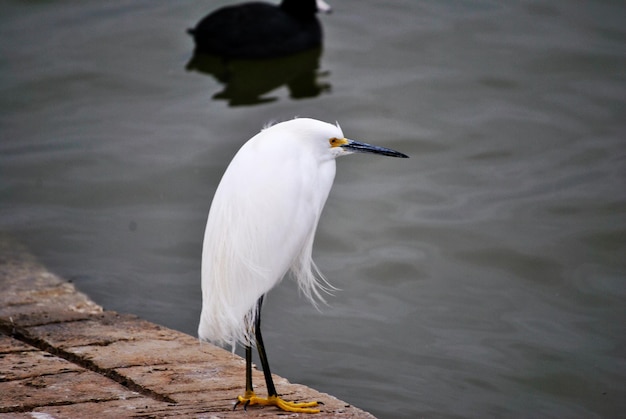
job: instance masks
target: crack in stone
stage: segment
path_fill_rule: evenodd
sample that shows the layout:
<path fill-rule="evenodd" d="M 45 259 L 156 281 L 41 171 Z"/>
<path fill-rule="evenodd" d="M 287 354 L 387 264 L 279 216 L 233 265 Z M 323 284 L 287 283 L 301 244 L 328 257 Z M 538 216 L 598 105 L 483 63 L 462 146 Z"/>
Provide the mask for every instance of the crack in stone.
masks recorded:
<path fill-rule="evenodd" d="M 73 353 L 53 346 L 40 338 L 33 336 L 26 330 L 16 325 L 13 321 L 8 322 L 4 319 L 0 319 L 0 332 L 17 340 L 37 349 L 68 361 L 83 368 L 99 374 L 118 383 L 128 389 L 148 397 L 157 401 L 176 404 L 177 402 L 166 395 L 158 393 L 137 383 L 130 378 L 121 374 L 114 369 L 100 367 L 94 362 L 83 358 Z"/>

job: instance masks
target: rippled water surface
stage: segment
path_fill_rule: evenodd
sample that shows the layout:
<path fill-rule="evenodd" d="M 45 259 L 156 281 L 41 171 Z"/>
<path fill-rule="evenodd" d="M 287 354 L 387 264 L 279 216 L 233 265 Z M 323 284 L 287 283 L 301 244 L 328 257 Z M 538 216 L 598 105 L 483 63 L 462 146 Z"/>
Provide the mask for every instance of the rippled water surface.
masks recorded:
<path fill-rule="evenodd" d="M 0 228 L 20 238 L 53 270 L 69 278 L 105 308 L 131 313 L 195 335 L 201 302 L 199 290 L 200 249 L 207 211 L 221 174 L 240 145 L 268 121 L 288 119 L 296 115 L 340 122 L 346 136 L 400 150 L 412 156 L 408 161 L 360 155 L 338 160 L 338 174 L 319 228 L 314 255 L 330 282 L 341 289 L 319 313 L 301 298 L 293 281 L 286 281 L 269 295 L 264 312 L 266 342 L 274 372 L 340 397 L 381 417 L 620 417 L 626 412 L 626 311 L 626 6 L 620 1 L 501 1 L 335 0 L 333 14 L 321 17 L 326 39 L 322 54 L 262 67 L 248 66 L 229 76 L 191 61 L 193 46 L 185 31 L 213 8 L 230 2 L 131 1 L 3 2 L 0 29 Z M 243 96 L 235 96 L 250 80 L 268 82 Z"/>

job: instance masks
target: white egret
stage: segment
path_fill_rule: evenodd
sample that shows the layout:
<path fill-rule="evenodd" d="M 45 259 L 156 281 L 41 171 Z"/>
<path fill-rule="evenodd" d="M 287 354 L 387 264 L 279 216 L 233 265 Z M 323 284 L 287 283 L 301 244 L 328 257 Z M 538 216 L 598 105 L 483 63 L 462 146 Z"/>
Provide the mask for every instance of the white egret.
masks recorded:
<path fill-rule="evenodd" d="M 273 382 L 261 334 L 260 323 L 263 298 L 290 271 L 306 297 L 315 304 L 317 299 L 323 301 L 322 292 L 332 289 L 319 272 L 312 260 L 312 249 L 316 228 L 335 176 L 335 158 L 357 152 L 378 154 L 395 157 L 408 157 L 400 152 L 351 140 L 345 138 L 340 127 L 313 119 L 297 118 L 264 129 L 244 144 L 230 163 L 219 184 L 212 202 L 205 231 L 202 258 L 202 312 L 198 331 L 200 339 L 222 344 L 244 344 L 246 352 L 246 389 L 235 405 L 274 405 L 286 411 L 308 413 L 318 413 L 317 402 L 296 403 L 284 401 L 279 397 Z M 267 387 L 268 398 L 260 398 L 254 394 L 252 384 L 252 347 L 256 342 Z"/>

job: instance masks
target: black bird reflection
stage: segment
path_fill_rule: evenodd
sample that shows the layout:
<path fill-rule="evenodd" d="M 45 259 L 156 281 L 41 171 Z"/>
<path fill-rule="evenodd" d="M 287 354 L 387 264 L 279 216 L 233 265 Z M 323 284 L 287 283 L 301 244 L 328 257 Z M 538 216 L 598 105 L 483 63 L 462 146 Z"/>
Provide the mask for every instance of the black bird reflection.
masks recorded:
<path fill-rule="evenodd" d="M 322 50 L 322 29 L 316 15 L 320 11 L 330 13 L 330 7 L 322 0 L 282 0 L 280 5 L 258 2 L 245 3 L 221 8 L 205 17 L 192 29 L 187 30 L 195 42 L 194 56 L 187 65 L 187 70 L 193 70 L 214 76 L 217 80 L 226 85 L 223 91 L 214 95 L 214 99 L 228 100 L 230 106 L 252 105 L 270 102 L 277 98 L 262 97 L 267 93 L 286 84 L 292 99 L 312 98 L 330 89 L 330 85 L 318 82 L 318 72 Z"/>
<path fill-rule="evenodd" d="M 187 70 L 200 72 L 211 75 L 225 86 L 223 90 L 214 95 L 212 99 L 228 101 L 229 106 L 248 106 L 262 104 L 276 101 L 279 97 L 267 97 L 263 95 L 285 85 L 289 92 L 289 98 L 296 99 L 312 98 L 331 90 L 330 84 L 318 81 L 318 77 L 325 75 L 318 72 L 322 49 L 321 47 L 292 55 L 276 58 L 257 60 L 231 59 L 196 52 L 187 65 Z"/>

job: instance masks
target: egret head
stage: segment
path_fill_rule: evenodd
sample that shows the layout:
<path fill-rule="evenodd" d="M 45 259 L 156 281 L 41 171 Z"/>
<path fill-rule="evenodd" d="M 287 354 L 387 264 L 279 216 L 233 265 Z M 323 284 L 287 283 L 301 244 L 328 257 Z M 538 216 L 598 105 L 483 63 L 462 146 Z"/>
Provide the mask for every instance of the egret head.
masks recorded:
<path fill-rule="evenodd" d="M 292 141 L 296 138 L 301 146 L 307 144 L 315 149 L 315 153 L 323 159 L 327 156 L 334 158 L 355 153 L 368 153 L 401 158 L 408 158 L 408 156 L 397 151 L 387 148 L 373 145 L 345 138 L 341 128 L 338 123 L 334 125 L 313 119 L 305 118 L 297 118 L 292 120 L 284 122 L 265 128 L 266 130 L 270 128 L 276 133 L 281 133 L 273 137 L 282 141 Z"/>

